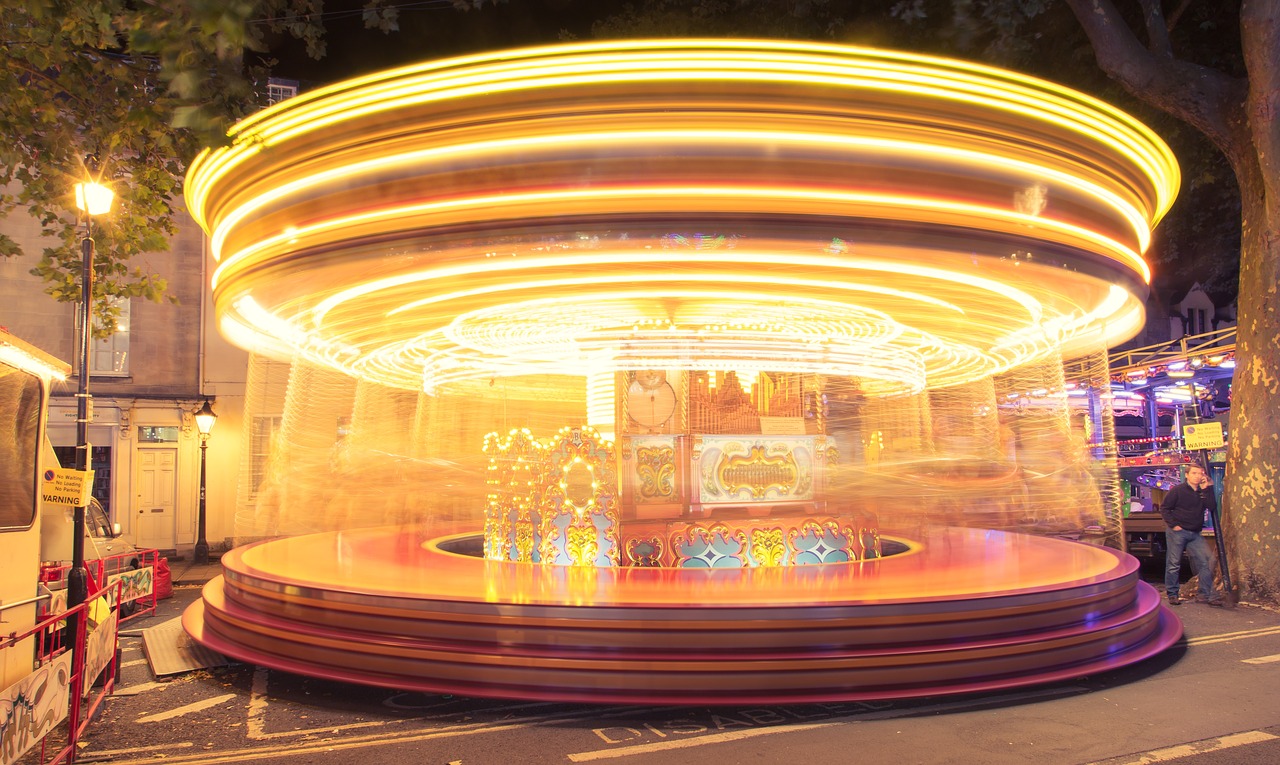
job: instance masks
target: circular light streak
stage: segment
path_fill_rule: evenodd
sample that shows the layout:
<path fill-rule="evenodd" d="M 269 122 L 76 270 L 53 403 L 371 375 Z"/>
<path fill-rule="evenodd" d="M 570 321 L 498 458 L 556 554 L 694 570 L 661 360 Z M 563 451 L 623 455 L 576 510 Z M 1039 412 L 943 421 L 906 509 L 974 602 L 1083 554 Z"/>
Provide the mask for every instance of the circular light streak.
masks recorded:
<path fill-rule="evenodd" d="M 275 355 L 299 354 L 356 376 L 396 387 L 433 391 L 493 377 L 544 373 L 580 375 L 639 368 L 806 371 L 863 378 L 868 392 L 889 395 L 964 383 L 1043 356 L 1125 339 L 1139 329 L 1149 270 L 1141 255 L 1178 188 L 1178 168 L 1167 146 L 1135 119 L 1098 100 L 1041 80 L 965 62 L 852 47 L 773 41 L 667 40 L 553 46 L 431 62 L 340 83 L 277 105 L 235 126 L 231 145 L 198 156 L 187 179 L 188 207 L 212 238 L 215 305 L 225 332 L 238 344 Z"/>

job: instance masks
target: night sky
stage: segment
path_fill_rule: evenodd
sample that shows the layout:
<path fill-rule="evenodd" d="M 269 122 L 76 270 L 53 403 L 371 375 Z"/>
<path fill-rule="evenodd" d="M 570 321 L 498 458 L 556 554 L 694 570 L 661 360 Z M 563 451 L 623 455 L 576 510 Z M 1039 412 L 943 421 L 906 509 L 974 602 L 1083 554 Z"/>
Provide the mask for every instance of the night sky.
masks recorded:
<path fill-rule="evenodd" d="M 622 3 L 618 0 L 510 0 L 502 4 L 464 12 L 455 10 L 447 0 L 431 0 L 415 3 L 400 3 L 399 31 L 389 34 L 365 28 L 359 12 L 363 0 L 343 0 L 325 3 L 328 50 L 326 56 L 318 61 L 308 58 L 301 43 L 282 39 L 271 52 L 280 62 L 274 69 L 277 76 L 301 81 L 305 86 L 312 87 L 389 68 L 435 59 L 487 50 L 553 43 L 574 37 L 591 40 L 591 23 Z"/>

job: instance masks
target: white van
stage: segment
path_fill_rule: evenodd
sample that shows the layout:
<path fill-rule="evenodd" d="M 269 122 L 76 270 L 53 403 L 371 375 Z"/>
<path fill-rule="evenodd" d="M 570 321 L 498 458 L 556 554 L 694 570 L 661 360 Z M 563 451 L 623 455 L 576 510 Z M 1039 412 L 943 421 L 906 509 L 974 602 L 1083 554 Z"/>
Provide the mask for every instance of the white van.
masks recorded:
<path fill-rule="evenodd" d="M 99 501 L 94 497 L 85 509 L 84 560 L 91 573 L 95 571 L 99 560 L 104 573 L 100 580 L 107 581 L 115 574 L 138 569 L 141 564 L 141 556 L 132 539 L 120 533 L 120 525 L 111 523 Z M 41 501 L 40 538 L 41 584 L 54 594 L 65 589 L 65 569 L 70 566 L 73 556 L 73 543 L 75 535 L 74 507 Z M 60 465 L 51 445 L 46 439 L 44 446 L 43 463 L 46 468 Z M 125 603 L 122 612 L 126 616 L 133 611 L 133 603 Z M 90 596 L 99 587 L 90 575 Z"/>

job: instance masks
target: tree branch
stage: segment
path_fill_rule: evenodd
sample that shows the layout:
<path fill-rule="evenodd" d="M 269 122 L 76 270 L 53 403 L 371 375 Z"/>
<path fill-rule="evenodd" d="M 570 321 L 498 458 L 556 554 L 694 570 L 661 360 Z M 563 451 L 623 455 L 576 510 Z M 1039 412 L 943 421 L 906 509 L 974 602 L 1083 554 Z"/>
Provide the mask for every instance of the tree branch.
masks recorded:
<path fill-rule="evenodd" d="M 1190 5 L 1193 0 L 1182 0 L 1171 13 L 1167 14 L 1166 30 L 1171 32 L 1177 24 L 1183 14 Z"/>
<path fill-rule="evenodd" d="M 1139 41 L 1120 16 L 1111 0 L 1065 0 L 1089 38 L 1100 68 L 1134 96 L 1184 121 L 1201 131 L 1230 158 L 1234 159 L 1252 154 L 1247 127 L 1241 119 L 1246 103 L 1248 84 L 1245 80 L 1230 77 L 1220 71 L 1149 51 Z"/>
<path fill-rule="evenodd" d="M 1160 0 L 1138 0 L 1143 10 L 1143 16 L 1148 38 L 1148 49 L 1155 54 L 1172 58 L 1172 50 Z"/>
<path fill-rule="evenodd" d="M 36 69 L 26 61 L 12 56 L 5 56 L 4 59 L 9 67 L 25 76 L 45 82 L 48 86 L 46 90 L 54 96 L 66 98 L 76 101 L 83 108 L 87 108 L 88 104 L 79 94 L 72 92 L 54 78 L 49 76 L 46 72 Z"/>
<path fill-rule="evenodd" d="M 1248 108 L 1246 112 L 1250 131 L 1262 172 L 1262 181 L 1268 201 L 1280 199 L 1280 131 L 1277 127 L 1280 123 L 1280 10 L 1275 2 L 1264 2 L 1260 0 L 1246 0 L 1241 4 L 1240 21 L 1242 31 L 1248 28 L 1249 34 L 1241 34 L 1245 64 L 1249 80 Z"/>

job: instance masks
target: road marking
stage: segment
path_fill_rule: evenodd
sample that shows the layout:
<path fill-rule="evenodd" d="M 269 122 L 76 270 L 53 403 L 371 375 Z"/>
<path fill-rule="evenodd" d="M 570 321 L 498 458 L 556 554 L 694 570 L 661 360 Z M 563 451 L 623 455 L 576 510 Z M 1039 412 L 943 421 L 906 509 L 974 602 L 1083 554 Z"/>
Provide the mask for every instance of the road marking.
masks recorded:
<path fill-rule="evenodd" d="M 92 751 L 77 754 L 76 761 L 84 763 L 100 761 L 104 758 L 113 758 L 118 755 L 137 754 L 154 751 L 189 748 L 194 746 L 193 742 L 180 742 L 173 743 L 134 747 L 121 749 Z"/>
<path fill-rule="evenodd" d="M 120 666 L 121 668 L 139 665 L 148 663 L 148 660 L 144 658 L 121 663 Z"/>
<path fill-rule="evenodd" d="M 158 722 L 211 708 L 237 698 L 237 694 L 229 693 L 223 695 L 199 701 L 169 710 L 140 718 L 134 722 L 141 723 Z"/>
<path fill-rule="evenodd" d="M 515 718 L 503 724 L 493 725 L 485 722 L 465 723 L 424 731 L 380 732 L 372 735 L 354 736 L 345 740 L 300 741 L 214 752 L 202 752 L 165 759 L 166 765 L 228 765 L 280 757 L 361 749 L 370 746 L 412 743 L 483 733 L 504 732 L 532 726 L 570 722 L 584 722 L 601 718 L 634 715 L 637 711 L 633 705 L 592 709 L 589 717 L 577 711 Z M 1087 690 L 1078 685 L 1027 692 L 978 698 L 903 709 L 843 715 L 840 719 L 846 722 L 926 714 L 941 710 L 978 709 L 989 705 L 1036 698 L 1077 694 Z M 129 760 L 113 761 L 113 765 L 155 765 L 154 756 Z M 671 706 L 647 710 L 651 712 L 685 708 Z M 326 731 L 321 728 L 306 731 L 313 735 Z M 817 725 L 839 724 L 834 721 Z M 775 731 L 797 730 L 793 727 Z"/>
<path fill-rule="evenodd" d="M 267 693 L 267 670 L 259 666 L 254 671 L 247 711 L 246 733 L 249 739 L 257 739 L 266 738 L 264 718 L 268 700 Z"/>
<path fill-rule="evenodd" d="M 300 741 L 212 752 L 199 752 L 191 755 L 165 758 L 165 765 L 207 765 L 228 764 L 315 753 L 324 753 L 403 743 L 416 743 L 434 739 L 515 730 L 530 726 L 569 722 L 586 722 L 591 719 L 635 714 L 635 706 L 619 706 L 592 710 L 589 718 L 580 711 L 555 713 L 517 718 L 500 725 L 492 725 L 486 722 L 466 723 L 423 731 L 380 732 L 372 735 L 356 736 L 343 740 Z M 130 760 L 113 761 L 112 765 L 155 765 L 156 759 L 152 756 Z M 303 731 L 311 735 L 322 734 L 331 729 L 320 728 Z M 659 707 L 650 711 L 661 711 L 677 707 Z"/>
<path fill-rule="evenodd" d="M 109 698 L 134 696 L 152 690 L 163 689 L 168 687 L 168 683 L 150 682 L 140 684 L 121 688 L 117 687 Z"/>
<path fill-rule="evenodd" d="M 1240 746 L 1272 740 L 1280 737 L 1263 731 L 1255 730 L 1187 743 L 1090 763 L 1087 765 L 1146 765 L 1173 760 L 1189 756 L 1219 751 Z"/>
<path fill-rule="evenodd" d="M 1243 663 L 1252 664 L 1263 664 L 1267 663 L 1280 662 L 1280 654 L 1274 654 L 1274 655 L 1252 658 L 1242 660 Z"/>
<path fill-rule="evenodd" d="M 312 728 L 272 732 L 267 732 L 265 719 L 269 698 L 267 691 L 268 670 L 259 666 L 255 671 L 251 686 L 246 725 L 246 737 L 252 740 L 266 740 L 315 735 L 318 729 Z M 416 717 L 354 723 L 322 728 L 326 732 L 331 732 L 399 724 L 442 718 L 456 713 L 448 715 L 421 715 Z M 510 712 L 518 710 L 556 706 L 550 702 L 532 702 L 485 709 L 486 713 Z M 384 701 L 382 705 L 401 710 L 423 710 L 456 704 L 454 700 L 431 705 L 413 706 L 390 704 Z"/>
<path fill-rule="evenodd" d="M 262 667 L 257 667 L 252 680 L 246 725 L 246 737 L 252 740 L 266 740 L 316 734 L 319 729 L 311 728 L 270 733 L 266 732 L 265 717 L 269 699 L 267 692 L 268 670 Z M 403 724 L 407 719 L 393 719 L 353 723 L 335 726 L 326 726 L 321 730 L 334 734 L 339 731 L 373 727 L 379 727 L 391 724 Z"/>
<path fill-rule="evenodd" d="M 1242 639 L 1280 634 L 1280 627 L 1267 627 L 1258 629 L 1212 635 L 1201 636 L 1189 639 L 1185 642 L 1188 646 L 1214 644 Z"/>
<path fill-rule="evenodd" d="M 689 739 L 664 741 L 635 745 L 613 749 L 569 754 L 568 759 L 573 762 L 583 762 L 621 757 L 650 752 L 693 747 L 738 740 L 779 733 L 794 733 L 839 726 L 848 723 L 844 720 L 830 722 L 761 728 L 712 734 Z"/>
<path fill-rule="evenodd" d="M 956 711 L 996 704 L 1024 701 L 1045 696 L 1053 696 L 1084 691 L 1082 687 L 1073 686 L 945 702 L 923 706 L 848 714 L 833 713 L 833 721 L 795 725 L 770 725 L 765 727 L 698 736 L 685 739 L 662 741 L 616 748 L 569 754 L 567 758 L 573 762 L 584 762 L 622 757 L 650 752 L 685 748 L 720 743 L 773 734 L 801 732 L 843 725 L 853 722 L 888 719 L 926 714 L 942 711 Z"/>

